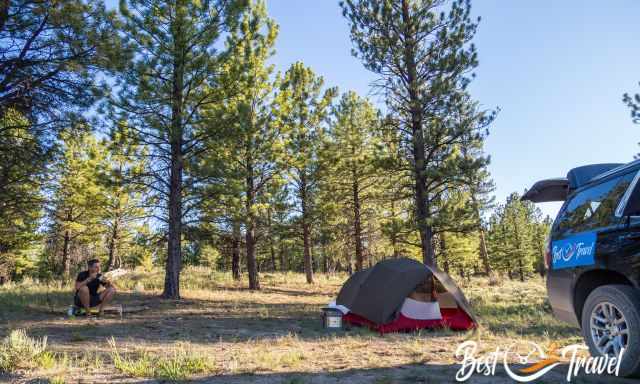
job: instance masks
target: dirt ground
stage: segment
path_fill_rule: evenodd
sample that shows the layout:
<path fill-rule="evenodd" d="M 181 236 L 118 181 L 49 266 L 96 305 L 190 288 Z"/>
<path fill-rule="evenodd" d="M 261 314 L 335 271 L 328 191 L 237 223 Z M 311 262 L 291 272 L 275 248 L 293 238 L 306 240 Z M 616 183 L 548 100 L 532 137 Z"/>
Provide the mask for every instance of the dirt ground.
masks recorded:
<path fill-rule="evenodd" d="M 301 276 L 272 274 L 263 278 L 261 292 L 249 292 L 238 283 L 226 280 L 203 283 L 194 282 L 183 290 L 183 299 L 178 301 L 160 300 L 156 289 L 141 289 L 140 281 L 124 282 L 116 300 L 126 307 L 145 305 L 149 308 L 142 312 L 126 314 L 122 320 L 117 316 L 108 316 L 97 320 L 71 319 L 60 313 L 68 300 L 66 289 L 55 289 L 45 292 L 16 287 L 19 293 L 0 290 L 0 294 L 12 309 L 0 315 L 0 336 L 5 336 L 13 329 L 26 329 L 31 337 L 47 336 L 49 348 L 58 359 L 47 367 L 17 371 L 0 377 L 0 382 L 31 383 L 156 383 L 170 381 L 159 377 L 136 377 L 137 373 L 118 368 L 114 362 L 114 349 L 134 362 L 142 356 L 158 363 L 178 350 L 207 359 L 208 369 L 177 381 L 195 383 L 380 383 L 453 383 L 460 364 L 454 353 L 460 343 L 470 339 L 477 342 L 481 353 L 489 353 L 498 346 L 530 339 L 546 347 L 554 343 L 567 345 L 580 340 L 578 330 L 555 322 L 544 306 L 543 288 L 536 287 L 530 297 L 515 298 L 511 304 L 493 304 L 487 297 L 486 281 L 469 282 L 466 291 L 482 323 L 478 332 L 426 331 L 417 333 L 380 335 L 361 328 L 335 334 L 327 334 L 321 327 L 320 308 L 334 298 L 344 277 L 319 277 L 317 283 L 310 286 L 303 284 Z M 473 375 L 468 383 L 513 383 L 499 366 L 495 376 Z M 582 376 L 571 381 L 581 383 L 630 383 L 636 381 L 594 376 Z M 566 365 L 555 369 L 536 382 L 543 383 L 566 382 Z M 523 286 L 505 287 L 498 291 L 522 291 Z M 514 317 L 519 326 L 510 325 Z"/>

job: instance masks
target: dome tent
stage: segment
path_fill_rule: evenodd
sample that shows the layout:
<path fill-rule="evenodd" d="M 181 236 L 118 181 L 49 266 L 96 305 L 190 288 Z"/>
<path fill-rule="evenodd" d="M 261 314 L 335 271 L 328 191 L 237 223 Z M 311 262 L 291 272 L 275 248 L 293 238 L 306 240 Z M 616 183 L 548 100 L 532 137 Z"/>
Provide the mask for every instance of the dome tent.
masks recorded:
<path fill-rule="evenodd" d="M 458 330 L 466 330 L 476 327 L 477 322 L 463 293 L 455 283 L 447 274 L 435 267 L 426 265 L 408 258 L 383 260 L 372 267 L 353 274 L 344 284 L 337 297 L 336 304 L 347 308 L 348 312 L 344 317 L 344 321 L 350 324 L 368 326 L 383 333 L 428 328 L 446 327 Z M 439 318 L 425 319 L 408 314 L 403 309 L 412 301 L 409 297 L 415 289 L 429 277 L 433 277 L 436 282 L 436 297 L 440 314 Z"/>

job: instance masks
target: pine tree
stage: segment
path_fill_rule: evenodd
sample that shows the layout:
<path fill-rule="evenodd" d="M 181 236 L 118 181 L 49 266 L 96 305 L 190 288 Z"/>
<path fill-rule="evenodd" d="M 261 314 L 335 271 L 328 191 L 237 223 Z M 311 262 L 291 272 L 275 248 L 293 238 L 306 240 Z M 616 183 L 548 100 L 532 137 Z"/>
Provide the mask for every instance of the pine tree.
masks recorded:
<path fill-rule="evenodd" d="M 99 180 L 97 171 L 104 160 L 105 148 L 96 140 L 95 136 L 82 127 L 70 132 L 64 132 L 61 136 L 61 153 L 54 166 L 55 181 L 51 193 L 52 200 L 49 208 L 49 218 L 51 225 L 49 236 L 52 243 L 54 256 L 59 257 L 58 268 L 59 274 L 64 277 L 69 277 L 72 262 L 79 262 L 80 260 L 72 260 L 72 252 L 82 246 L 99 243 L 103 228 L 100 224 L 100 209 L 104 204 L 104 195 Z M 97 256 L 96 246 L 90 246 L 94 249 L 93 256 Z"/>
<path fill-rule="evenodd" d="M 631 117 L 635 123 L 640 123 L 640 93 L 636 94 L 633 96 L 627 93 L 623 96 L 623 100 L 628 106 L 631 110 Z"/>
<path fill-rule="evenodd" d="M 265 193 L 272 183 L 278 183 L 281 158 L 283 153 L 281 136 L 279 130 L 272 120 L 272 101 L 274 85 L 271 77 L 274 67 L 266 63 L 274 53 L 273 48 L 278 31 L 277 25 L 267 16 L 266 7 L 263 1 L 252 1 L 249 6 L 242 14 L 237 27 L 231 30 L 227 43 L 228 58 L 223 67 L 221 83 L 229 86 L 223 90 L 228 93 L 226 103 L 216 106 L 208 111 L 216 122 L 206 128 L 212 131 L 222 132 L 224 138 L 220 140 L 220 134 L 212 145 L 220 148 L 210 155 L 217 158 L 212 162 L 222 164 L 222 168 L 217 171 L 221 182 L 235 188 L 222 188 L 227 191 L 232 191 L 241 201 L 238 216 L 245 229 L 246 259 L 250 290 L 260 290 L 257 259 L 258 220 L 261 214 L 269 212 L 268 203 Z"/>
<path fill-rule="evenodd" d="M 340 204 L 345 205 L 351 218 L 353 242 L 355 246 L 356 271 L 362 270 L 364 263 L 363 234 L 366 211 L 371 209 L 373 199 L 377 198 L 375 189 L 379 180 L 375 154 L 378 143 L 378 138 L 376 134 L 380 124 L 377 110 L 372 106 L 368 100 L 360 98 L 355 92 L 346 92 L 334 109 L 334 120 L 329 133 L 329 145 L 324 151 L 325 173 L 330 174 L 331 180 L 329 187 L 330 192 L 328 197 Z"/>
<path fill-rule="evenodd" d="M 122 61 L 120 57 L 127 53 L 114 30 L 114 13 L 106 11 L 103 1 L 95 0 L 7 0 L 0 3 L 0 109 L 0 117 L 10 109 L 22 113 L 42 136 L 55 123 L 59 128 L 68 127 L 70 115 L 80 112 L 92 105 L 98 95 L 97 74 L 104 70 L 117 69 Z M 51 141 L 54 135 L 48 135 Z"/>
<path fill-rule="evenodd" d="M 222 56 L 214 47 L 224 29 L 234 27 L 243 1 L 207 0 L 202 1 L 184 0 L 161 1 L 131 0 L 121 2 L 120 10 L 123 24 L 121 33 L 136 53 L 133 60 L 118 77 L 117 85 L 118 94 L 110 100 L 117 120 L 125 119 L 140 141 L 149 147 L 149 156 L 154 159 L 146 173 L 152 180 L 149 186 L 164 205 L 164 213 L 160 218 L 167 226 L 167 254 L 163 297 L 176 299 L 180 297 L 179 288 L 179 278 L 182 262 L 182 237 L 185 220 L 193 218 L 197 209 L 198 201 L 192 193 L 194 187 L 199 181 L 190 176 L 190 164 L 196 155 L 204 153 L 209 149 L 204 144 L 207 138 L 197 127 L 204 122 L 200 119 L 204 108 L 221 101 L 217 76 Z"/>
<path fill-rule="evenodd" d="M 380 140 L 382 144 L 378 149 L 376 162 L 381 176 L 381 192 L 379 199 L 381 229 L 382 234 L 389 240 L 393 257 L 408 256 L 412 247 L 421 247 L 412 240 L 413 234 L 412 226 L 410 221 L 413 216 L 412 209 L 412 179 L 411 168 L 408 162 L 407 150 L 402 139 L 401 134 L 397 128 L 398 122 L 394 120 L 392 116 L 386 116 L 381 125 Z"/>
<path fill-rule="evenodd" d="M 543 264 L 545 246 L 551 223 L 548 217 L 543 219 L 541 210 L 535 207 L 533 203 L 520 201 L 520 196 L 516 193 L 511 193 L 505 203 L 497 207 L 488 222 L 487 245 L 489 252 L 489 259 L 493 268 L 507 274 L 511 278 L 517 276 L 523 281 L 534 271 L 542 274 L 544 270 Z"/>
<path fill-rule="evenodd" d="M 136 175 L 143 173 L 145 167 L 143 150 L 138 144 L 134 142 L 126 124 L 117 124 L 110 133 L 110 138 L 102 143 L 106 148 L 106 155 L 99 169 L 99 181 L 102 191 L 101 219 L 105 227 L 107 247 L 107 261 L 104 268 L 107 271 L 123 266 L 123 255 L 134 243 L 135 229 L 146 214 L 144 196 L 149 192 L 146 186 L 135 182 Z"/>
<path fill-rule="evenodd" d="M 8 110 L 0 119 L 0 218 L 0 276 L 7 278 L 14 274 L 20 254 L 30 248 L 37 239 L 37 229 L 42 212 L 41 208 L 44 198 L 41 192 L 42 185 L 45 181 L 46 165 L 49 155 L 49 150 L 37 139 L 37 135 L 32 131 L 26 118 L 15 110 Z"/>
<path fill-rule="evenodd" d="M 39 192 L 43 185 L 46 167 L 52 159 L 58 131 L 75 125 L 79 114 L 87 110 L 100 95 L 101 88 L 96 80 L 102 72 L 117 69 L 127 52 L 114 30 L 114 13 L 106 11 L 103 1 L 57 0 L 8 0 L 0 2 L 0 101 L 0 215 L 3 219 L 0 230 L 0 257 L 10 249 L 14 252 L 32 243 L 36 236 L 37 218 L 44 199 Z"/>
<path fill-rule="evenodd" d="M 495 190 L 495 186 L 487 169 L 489 159 L 484 156 L 484 135 L 482 133 L 474 135 L 470 135 L 461 146 L 461 153 L 467 163 L 476 164 L 479 158 L 482 165 L 469 167 L 466 172 L 463 172 L 464 179 L 462 183 L 464 189 L 468 190 L 469 194 L 470 209 L 473 217 L 475 230 L 478 234 L 478 251 L 485 275 L 490 276 L 492 271 L 489 259 L 487 245 L 485 236 L 486 232 L 484 218 L 486 212 L 493 207 L 494 199 L 491 193 Z M 495 112 L 478 120 L 471 119 L 467 121 L 469 122 L 482 125 L 481 129 L 491 123 L 495 117 Z M 467 112 L 472 115 L 475 113 L 475 106 L 473 106 Z"/>
<path fill-rule="evenodd" d="M 470 80 L 468 74 L 477 64 L 476 49 L 469 43 L 476 32 L 477 22 L 470 20 L 470 0 L 441 1 L 437 0 L 384 0 L 346 0 L 340 3 L 351 26 L 351 37 L 357 48 L 353 53 L 363 61 L 366 68 L 378 74 L 381 80 L 376 84 L 385 93 L 389 108 L 394 114 L 399 123 L 397 127 L 410 151 L 408 155 L 414 178 L 415 220 L 420 236 L 420 246 L 424 263 L 434 264 L 433 236 L 434 202 L 438 200 L 444 186 L 453 182 L 460 173 L 457 166 L 441 167 L 452 153 L 451 148 L 477 128 L 477 124 L 462 124 L 452 119 L 469 104 L 465 89 Z M 482 118 L 475 114 L 474 120 Z"/>
<path fill-rule="evenodd" d="M 531 219 L 528 211 L 522 202 L 520 202 L 518 195 L 514 193 L 507 198 L 507 202 L 505 206 L 505 219 L 507 228 L 512 235 L 509 247 L 511 254 L 515 261 L 516 266 L 515 271 L 519 276 L 521 281 L 525 281 L 525 275 L 531 272 L 533 265 L 531 248 L 532 240 L 532 236 L 530 224 Z"/>
<path fill-rule="evenodd" d="M 319 167 L 318 151 L 323 121 L 328 117 L 330 103 L 338 90 L 330 88 L 323 92 L 323 79 L 315 75 L 311 69 L 306 67 L 300 62 L 295 62 L 286 72 L 280 86 L 275 102 L 277 119 L 286 137 L 287 163 L 289 167 L 289 175 L 294 189 L 297 202 L 297 208 L 300 214 L 300 224 L 302 231 L 304 259 L 304 266 L 307 282 L 312 284 L 313 280 L 312 241 L 311 236 L 316 194 L 318 185 Z"/>

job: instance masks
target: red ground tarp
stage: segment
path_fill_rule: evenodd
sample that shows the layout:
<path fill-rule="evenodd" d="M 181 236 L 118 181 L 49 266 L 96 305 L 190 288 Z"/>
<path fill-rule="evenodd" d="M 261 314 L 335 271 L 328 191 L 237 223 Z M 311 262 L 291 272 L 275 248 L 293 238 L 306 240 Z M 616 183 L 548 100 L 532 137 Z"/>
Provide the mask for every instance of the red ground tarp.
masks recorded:
<path fill-rule="evenodd" d="M 416 331 L 422 329 L 447 328 L 460 331 L 473 329 L 475 325 L 471 318 L 462 310 L 458 308 L 452 309 L 441 308 L 442 319 L 436 320 L 420 320 L 408 318 L 400 313 L 398 317 L 392 322 L 380 325 L 374 323 L 365 318 L 350 312 L 343 316 L 343 321 L 348 324 L 359 326 L 365 326 L 381 333 Z"/>

